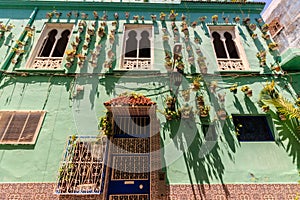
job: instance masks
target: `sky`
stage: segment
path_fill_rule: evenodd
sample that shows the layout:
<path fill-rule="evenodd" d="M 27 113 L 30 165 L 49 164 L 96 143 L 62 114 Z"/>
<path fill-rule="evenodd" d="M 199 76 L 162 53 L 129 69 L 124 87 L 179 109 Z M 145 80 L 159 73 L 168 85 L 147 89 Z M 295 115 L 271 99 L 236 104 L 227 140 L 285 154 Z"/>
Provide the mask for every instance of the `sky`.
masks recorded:
<path fill-rule="evenodd" d="M 253 0 L 256 2 L 266 2 L 266 4 L 263 11 L 262 10 L 262 14 L 264 11 L 269 5 L 272 1 L 273 0 Z"/>

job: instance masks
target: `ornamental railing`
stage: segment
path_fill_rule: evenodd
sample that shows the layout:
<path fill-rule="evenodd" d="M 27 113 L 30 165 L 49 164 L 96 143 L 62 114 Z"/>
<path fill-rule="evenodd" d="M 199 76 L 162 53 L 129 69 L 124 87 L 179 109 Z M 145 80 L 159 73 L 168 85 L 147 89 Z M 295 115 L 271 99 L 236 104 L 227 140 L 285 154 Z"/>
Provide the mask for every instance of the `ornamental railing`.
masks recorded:
<path fill-rule="evenodd" d="M 135 70 L 136 69 L 151 69 L 151 58 L 136 58 L 138 59 L 134 58 L 135 59 L 131 58 L 124 58 L 123 63 L 123 64 L 122 68 L 125 69 Z"/>
<path fill-rule="evenodd" d="M 33 62 L 28 68 L 33 69 L 59 69 L 61 67 L 62 61 L 62 57 L 36 57 Z"/>
<path fill-rule="evenodd" d="M 105 174 L 106 150 L 107 143 L 106 142 L 106 137 L 86 136 L 70 136 L 68 143 L 67 141 L 66 149 L 63 155 L 63 159 L 62 159 L 58 174 L 57 185 L 55 189 L 55 194 L 98 194 L 102 193 Z"/>
<path fill-rule="evenodd" d="M 244 65 L 243 64 L 242 59 L 217 59 L 218 67 L 219 70 L 222 71 L 235 71 L 244 70 L 246 69 Z"/>

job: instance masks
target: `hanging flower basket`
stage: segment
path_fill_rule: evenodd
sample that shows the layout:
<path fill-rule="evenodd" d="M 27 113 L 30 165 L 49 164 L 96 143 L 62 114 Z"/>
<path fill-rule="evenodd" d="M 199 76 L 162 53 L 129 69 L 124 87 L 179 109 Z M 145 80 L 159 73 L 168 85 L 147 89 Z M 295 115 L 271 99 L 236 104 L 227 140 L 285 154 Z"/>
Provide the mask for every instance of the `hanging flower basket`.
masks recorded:
<path fill-rule="evenodd" d="M 169 19 L 173 21 L 177 20 L 176 19 L 176 16 L 179 14 L 174 12 L 176 11 L 172 10 L 171 11 L 169 15 Z"/>
<path fill-rule="evenodd" d="M 207 16 L 203 16 L 199 18 L 200 22 L 203 23 L 204 23 L 207 18 Z"/>
<path fill-rule="evenodd" d="M 212 17 L 212 21 L 215 25 L 218 21 L 218 15 L 213 15 Z"/>
<path fill-rule="evenodd" d="M 235 95 L 237 92 L 238 83 L 237 85 L 236 83 L 234 84 L 230 87 L 230 92 L 233 92 Z"/>
<path fill-rule="evenodd" d="M 278 50 L 279 49 L 279 45 L 277 43 L 273 42 L 268 44 L 268 48 L 273 51 Z"/>
<path fill-rule="evenodd" d="M 253 31 L 257 30 L 256 29 L 256 24 L 251 23 L 249 26 L 249 29 Z"/>
<path fill-rule="evenodd" d="M 240 17 L 238 16 L 234 18 L 234 21 L 237 23 L 241 22 L 240 21 Z"/>
<path fill-rule="evenodd" d="M 246 85 L 247 86 L 243 86 L 241 89 L 242 93 L 243 91 L 245 95 L 249 97 L 253 96 L 252 95 L 252 89 L 250 89 L 250 87 Z"/>
<path fill-rule="evenodd" d="M 261 28 L 262 32 L 265 33 L 268 31 L 269 31 L 269 24 L 264 24 Z"/>
<path fill-rule="evenodd" d="M 266 105 L 264 105 L 261 107 L 263 112 L 268 112 L 270 109 L 270 107 Z"/>
<path fill-rule="evenodd" d="M 199 109 L 199 113 L 200 117 L 204 118 L 208 117 L 210 108 L 209 106 L 199 106 L 198 109 Z"/>

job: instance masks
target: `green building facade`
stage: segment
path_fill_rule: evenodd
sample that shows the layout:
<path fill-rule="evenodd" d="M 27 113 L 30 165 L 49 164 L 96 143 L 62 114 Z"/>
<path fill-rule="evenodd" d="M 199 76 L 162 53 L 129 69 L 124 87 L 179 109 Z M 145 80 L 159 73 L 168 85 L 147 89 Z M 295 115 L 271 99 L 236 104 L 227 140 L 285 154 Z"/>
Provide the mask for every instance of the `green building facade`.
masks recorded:
<path fill-rule="evenodd" d="M 286 71 L 281 68 L 281 58 L 277 49 L 278 45 L 270 37 L 267 26 L 259 17 L 265 3 L 255 2 L 191 1 L 156 3 L 152 2 L 37 1 L 0 1 L 0 64 L 1 68 L 0 91 L 0 196 L 7 199 L 214 199 L 294 199 L 299 191 L 300 147 L 299 122 L 299 74 L 295 71 Z"/>

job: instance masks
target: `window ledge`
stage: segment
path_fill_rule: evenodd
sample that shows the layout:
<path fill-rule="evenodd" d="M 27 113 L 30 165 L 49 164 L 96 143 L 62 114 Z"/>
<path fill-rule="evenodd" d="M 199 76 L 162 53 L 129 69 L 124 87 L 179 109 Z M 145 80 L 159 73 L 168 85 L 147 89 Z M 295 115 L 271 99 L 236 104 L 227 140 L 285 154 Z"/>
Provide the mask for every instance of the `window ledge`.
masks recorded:
<path fill-rule="evenodd" d="M 258 74 L 261 72 L 257 70 L 221 70 L 219 71 L 214 71 L 215 74 L 219 74 L 217 73 L 224 74 L 254 74 L 252 73 L 257 74 Z"/>
<path fill-rule="evenodd" d="M 115 73 L 119 73 L 124 74 L 122 73 L 131 74 L 156 74 L 160 73 L 160 70 L 150 69 L 139 69 L 135 70 L 125 69 L 114 69 L 113 72 Z"/>
<path fill-rule="evenodd" d="M 67 70 L 63 69 L 33 69 L 22 68 L 18 69 L 15 69 L 15 71 L 19 71 L 30 72 L 45 72 L 49 73 L 54 72 L 64 72 Z"/>

